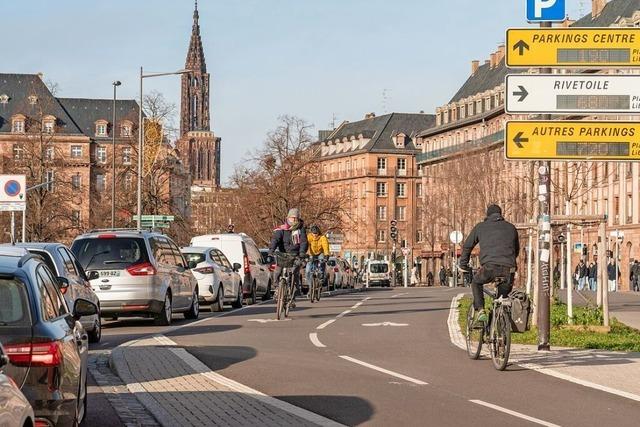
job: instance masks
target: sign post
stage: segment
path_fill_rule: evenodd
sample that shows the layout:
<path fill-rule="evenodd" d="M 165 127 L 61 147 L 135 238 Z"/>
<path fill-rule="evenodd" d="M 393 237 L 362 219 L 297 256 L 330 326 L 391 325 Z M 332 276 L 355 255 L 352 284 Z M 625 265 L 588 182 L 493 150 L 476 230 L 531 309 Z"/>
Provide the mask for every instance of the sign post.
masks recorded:
<path fill-rule="evenodd" d="M 0 211 L 11 211 L 11 241 L 13 244 L 16 240 L 15 219 L 15 212 L 20 211 L 24 212 L 26 209 L 26 175 L 0 175 Z"/>

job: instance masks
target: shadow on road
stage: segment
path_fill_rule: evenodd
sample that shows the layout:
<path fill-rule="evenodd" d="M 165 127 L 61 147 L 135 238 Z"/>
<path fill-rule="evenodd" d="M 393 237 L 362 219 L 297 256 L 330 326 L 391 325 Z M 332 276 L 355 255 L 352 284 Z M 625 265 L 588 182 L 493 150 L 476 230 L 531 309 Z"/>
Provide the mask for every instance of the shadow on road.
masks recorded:
<path fill-rule="evenodd" d="M 194 356 L 214 371 L 222 370 L 232 365 L 243 362 L 256 357 L 257 353 L 256 349 L 252 347 L 240 346 L 190 346 L 184 348 L 188 348 L 188 352 Z"/>
<path fill-rule="evenodd" d="M 273 396 L 276 398 L 287 402 L 343 424 L 353 426 L 359 425 L 369 421 L 374 413 L 374 408 L 367 400 L 353 396 L 301 395 L 288 395 L 286 396 Z"/>
<path fill-rule="evenodd" d="M 224 332 L 230 331 L 238 329 L 242 327 L 241 325 L 218 325 L 214 324 L 204 325 L 201 324 L 192 326 L 188 325 L 185 327 L 178 330 L 165 332 L 167 333 L 163 334 L 170 337 L 180 337 L 192 335 L 206 334 Z"/>

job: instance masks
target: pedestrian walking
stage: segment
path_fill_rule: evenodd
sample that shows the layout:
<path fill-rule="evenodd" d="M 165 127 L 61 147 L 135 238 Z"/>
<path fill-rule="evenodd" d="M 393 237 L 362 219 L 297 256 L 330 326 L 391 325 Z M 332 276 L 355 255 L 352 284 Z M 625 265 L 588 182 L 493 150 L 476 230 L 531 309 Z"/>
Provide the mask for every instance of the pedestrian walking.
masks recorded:
<path fill-rule="evenodd" d="M 418 282 L 417 267 L 414 265 L 411 270 L 410 280 L 411 282 L 411 286 L 418 286 Z"/>
<path fill-rule="evenodd" d="M 634 260 L 634 262 L 632 266 L 632 272 L 633 276 L 632 289 L 636 292 L 640 292 L 640 263 L 638 260 Z"/>
<path fill-rule="evenodd" d="M 587 284 L 588 276 L 588 269 L 584 260 L 581 259 L 577 266 L 576 265 L 575 274 L 578 284 L 578 290 L 583 290 Z"/>
<path fill-rule="evenodd" d="M 619 275 L 619 271 L 616 263 L 613 258 L 610 258 L 609 262 L 607 266 L 608 284 L 608 292 L 616 292 L 616 280 Z"/>
<path fill-rule="evenodd" d="M 589 289 L 592 291 L 596 291 L 597 279 L 597 266 L 595 262 L 591 262 L 588 269 L 589 285 Z"/>
<path fill-rule="evenodd" d="M 427 274 L 427 286 L 429 286 L 430 287 L 434 285 L 434 277 L 432 272 L 430 270 Z"/>
<path fill-rule="evenodd" d="M 446 286 L 446 271 L 443 265 L 441 268 L 439 272 L 439 276 L 440 286 Z"/>

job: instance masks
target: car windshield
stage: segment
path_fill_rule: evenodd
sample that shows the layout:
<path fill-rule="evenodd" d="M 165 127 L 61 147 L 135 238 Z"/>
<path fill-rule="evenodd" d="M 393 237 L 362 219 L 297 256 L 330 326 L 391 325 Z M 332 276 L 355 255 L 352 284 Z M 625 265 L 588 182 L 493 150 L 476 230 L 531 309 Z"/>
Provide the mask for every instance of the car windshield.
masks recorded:
<path fill-rule="evenodd" d="M 384 273 L 388 272 L 388 265 L 386 264 L 372 264 L 371 263 L 370 268 L 371 273 Z"/>
<path fill-rule="evenodd" d="M 118 238 L 98 238 L 80 239 L 74 242 L 71 249 L 74 254 L 82 266 L 86 270 L 99 270 L 122 269 L 126 268 L 132 265 L 148 261 L 148 257 L 145 244 L 144 239 L 140 238 L 116 237 Z"/>
<path fill-rule="evenodd" d="M 28 305 L 28 301 L 25 289 L 25 285 L 20 281 L 15 279 L 8 279 L 2 278 L 0 281 L 0 327 L 5 326 L 23 326 L 31 324 Z"/>
<path fill-rule="evenodd" d="M 187 253 L 183 252 L 183 254 L 186 259 L 188 263 L 194 262 L 197 264 L 205 261 L 205 255 L 201 253 Z"/>

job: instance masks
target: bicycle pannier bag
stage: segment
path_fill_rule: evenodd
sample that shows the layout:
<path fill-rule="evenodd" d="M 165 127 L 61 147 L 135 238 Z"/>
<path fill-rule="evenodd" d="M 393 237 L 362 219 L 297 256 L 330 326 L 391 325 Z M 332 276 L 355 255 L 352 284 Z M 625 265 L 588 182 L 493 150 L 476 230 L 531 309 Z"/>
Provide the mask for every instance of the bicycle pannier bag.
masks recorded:
<path fill-rule="evenodd" d="M 525 292 L 521 290 L 514 290 L 508 295 L 512 302 L 511 311 L 511 328 L 513 332 L 523 333 L 529 329 L 529 320 L 531 309 L 531 301 Z"/>

